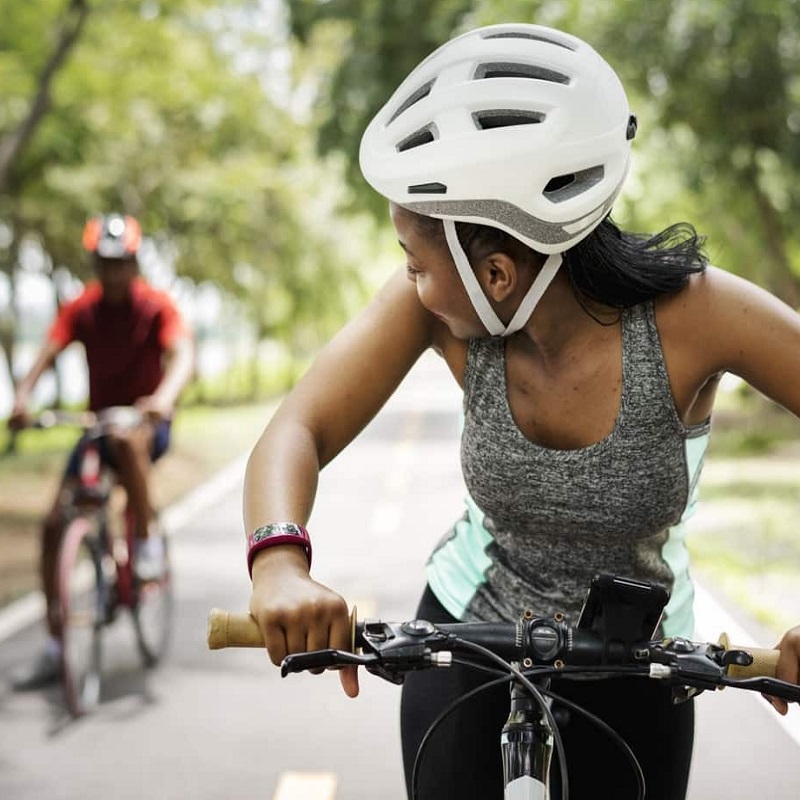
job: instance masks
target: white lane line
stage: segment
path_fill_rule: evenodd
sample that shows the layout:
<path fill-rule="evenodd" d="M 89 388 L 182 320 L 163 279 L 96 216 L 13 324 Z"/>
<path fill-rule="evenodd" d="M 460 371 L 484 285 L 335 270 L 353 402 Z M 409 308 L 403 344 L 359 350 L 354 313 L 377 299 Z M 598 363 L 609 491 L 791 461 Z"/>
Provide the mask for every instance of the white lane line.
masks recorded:
<path fill-rule="evenodd" d="M 243 481 L 247 461 L 249 453 L 238 458 L 191 491 L 180 501 L 161 511 L 159 515 L 162 523 L 170 535 L 175 535 L 181 530 L 186 528 L 188 522 L 214 506 L 223 497 Z"/>
<path fill-rule="evenodd" d="M 45 609 L 44 596 L 39 592 L 32 592 L 11 603 L 0 611 L 0 641 L 5 640 L 44 616 Z"/>
<path fill-rule="evenodd" d="M 727 634 L 732 645 L 760 647 L 772 647 L 775 643 L 758 642 L 737 622 L 723 608 L 706 590 L 695 581 L 695 599 L 694 604 L 696 623 L 697 639 L 714 642 L 722 631 Z M 777 714 L 757 692 L 744 692 L 777 722 L 795 743 L 800 747 L 800 708 L 796 705 L 790 705 L 788 714 L 784 716 Z"/>
<path fill-rule="evenodd" d="M 273 800 L 334 800 L 336 791 L 337 777 L 332 773 L 309 773 L 287 772 L 281 775 Z"/>

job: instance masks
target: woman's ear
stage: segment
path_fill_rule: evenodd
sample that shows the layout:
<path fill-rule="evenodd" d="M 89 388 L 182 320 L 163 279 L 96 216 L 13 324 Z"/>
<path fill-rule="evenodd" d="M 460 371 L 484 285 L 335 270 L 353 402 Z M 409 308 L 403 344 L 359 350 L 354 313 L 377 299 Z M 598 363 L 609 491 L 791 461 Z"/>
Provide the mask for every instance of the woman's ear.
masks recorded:
<path fill-rule="evenodd" d="M 476 272 L 479 281 L 486 295 L 496 302 L 500 303 L 507 299 L 516 289 L 518 278 L 517 264 L 510 256 L 502 252 L 494 252 L 482 259 L 478 265 Z"/>

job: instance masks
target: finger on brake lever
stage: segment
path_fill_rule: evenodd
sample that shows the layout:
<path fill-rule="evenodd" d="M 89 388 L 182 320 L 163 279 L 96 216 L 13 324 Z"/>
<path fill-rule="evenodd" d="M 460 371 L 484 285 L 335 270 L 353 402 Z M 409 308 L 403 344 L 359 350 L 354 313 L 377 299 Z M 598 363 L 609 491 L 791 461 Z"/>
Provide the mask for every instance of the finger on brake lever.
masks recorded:
<path fill-rule="evenodd" d="M 291 672 L 300 672 L 308 670 L 323 669 L 339 666 L 353 665 L 358 666 L 368 666 L 377 661 L 377 656 L 371 654 L 361 655 L 334 649 L 325 649 L 321 650 L 287 655 L 281 663 L 281 676 L 284 677 Z"/>

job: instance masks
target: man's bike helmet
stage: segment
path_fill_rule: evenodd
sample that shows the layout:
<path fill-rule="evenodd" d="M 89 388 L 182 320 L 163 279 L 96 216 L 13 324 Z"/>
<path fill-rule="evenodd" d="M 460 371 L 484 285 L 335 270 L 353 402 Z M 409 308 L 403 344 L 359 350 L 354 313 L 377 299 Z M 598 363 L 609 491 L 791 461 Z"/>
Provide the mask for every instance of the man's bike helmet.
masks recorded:
<path fill-rule="evenodd" d="M 523 325 L 562 261 L 559 255 L 549 257 L 509 328 L 498 320 L 479 287 L 455 233 L 456 220 L 498 227 L 542 254 L 560 254 L 590 234 L 609 212 L 626 178 L 636 124 L 619 78 L 609 64 L 588 44 L 564 32 L 537 25 L 512 23 L 482 27 L 459 36 L 439 47 L 412 71 L 367 127 L 360 145 L 360 165 L 366 180 L 382 195 L 410 211 L 444 220 L 445 233 L 458 270 L 484 324 L 491 334 L 509 334 Z"/>
<path fill-rule="evenodd" d="M 142 236 L 140 225 L 134 217 L 120 214 L 96 215 L 88 220 L 84 228 L 82 240 L 83 246 L 86 250 L 102 258 L 111 259 L 131 259 L 135 257 L 141 244 Z"/>

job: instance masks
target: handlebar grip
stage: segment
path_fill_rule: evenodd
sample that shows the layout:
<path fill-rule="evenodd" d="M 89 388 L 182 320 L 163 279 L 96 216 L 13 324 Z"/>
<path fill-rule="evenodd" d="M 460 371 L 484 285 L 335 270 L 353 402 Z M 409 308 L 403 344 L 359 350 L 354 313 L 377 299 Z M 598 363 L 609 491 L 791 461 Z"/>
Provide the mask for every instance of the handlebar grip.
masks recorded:
<path fill-rule="evenodd" d="M 261 631 L 255 619 L 249 614 L 233 614 L 220 609 L 212 609 L 208 618 L 207 639 L 208 647 L 213 650 L 231 647 L 264 647 L 264 642 Z"/>
<path fill-rule="evenodd" d="M 731 645 L 727 634 L 723 632 L 720 636 L 718 644 L 726 650 L 741 650 L 750 654 L 754 661 L 748 666 L 730 665 L 727 670 L 728 677 L 735 678 L 768 677 L 773 679 L 776 675 L 777 667 L 780 651 L 773 649 Z"/>
<path fill-rule="evenodd" d="M 248 613 L 232 613 L 216 608 L 210 611 L 208 619 L 207 634 L 207 641 L 209 649 L 215 650 L 230 647 L 264 647 L 264 641 L 261 630 L 253 616 Z M 354 650 L 356 627 L 357 608 L 353 606 L 350 616 L 350 629 L 351 650 Z"/>

